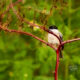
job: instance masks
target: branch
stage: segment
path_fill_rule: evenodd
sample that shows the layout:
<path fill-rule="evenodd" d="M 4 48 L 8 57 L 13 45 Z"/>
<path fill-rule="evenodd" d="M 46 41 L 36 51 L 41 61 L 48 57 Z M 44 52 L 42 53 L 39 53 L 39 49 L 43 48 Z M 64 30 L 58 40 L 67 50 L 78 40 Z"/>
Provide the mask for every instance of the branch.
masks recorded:
<path fill-rule="evenodd" d="M 4 11 L 1 15 L 2 18 L 10 9 L 11 8 L 11 4 L 9 4 L 9 5 L 6 10 L 7 11 Z M 18 4 L 18 3 L 22 1 L 23 0 L 18 0 L 14 3 L 12 3 L 14 6 Z"/>
<path fill-rule="evenodd" d="M 30 25 L 30 26 L 34 26 L 38 27 L 43 30 L 47 32 L 52 34 L 53 35 L 57 37 L 61 45 L 61 40 L 60 39 L 56 34 L 49 30 L 44 26 L 41 26 L 30 22 L 22 17 L 15 9 L 13 4 L 11 2 L 11 7 L 13 11 L 20 21 L 22 21 Z"/>
<path fill-rule="evenodd" d="M 56 51 L 56 48 L 47 42 L 36 36 L 30 33 L 17 30 L 11 30 L 7 28 L 3 28 L 0 24 L 0 29 L 8 32 L 13 32 L 26 35 L 30 36 L 38 40 L 47 45 Z"/>
<path fill-rule="evenodd" d="M 80 40 L 80 38 L 76 38 L 76 39 L 69 40 L 62 42 L 61 46 L 62 45 L 63 45 L 67 43 L 69 43 Z"/>
<path fill-rule="evenodd" d="M 58 68 L 59 68 L 59 52 L 60 52 L 60 49 L 62 45 L 66 44 L 66 43 L 69 43 L 80 40 L 80 38 L 76 38 L 76 39 L 68 40 L 61 43 L 61 41 L 60 38 L 55 34 L 52 31 L 50 31 L 45 26 L 41 26 L 34 23 L 32 23 L 26 19 L 21 16 L 18 11 L 16 11 L 16 9 L 14 7 L 17 4 L 23 0 L 17 0 L 15 3 L 12 3 L 12 1 L 11 1 L 11 4 L 8 6 L 7 10 L 2 15 L 3 15 L 6 13 L 10 10 L 11 7 L 14 13 L 17 17 L 22 22 L 22 21 L 30 25 L 30 26 L 36 26 L 36 27 L 39 27 L 41 29 L 49 33 L 53 34 L 55 36 L 57 37 L 60 43 L 59 47 L 57 49 L 56 48 L 47 42 L 43 40 L 40 38 L 32 34 L 27 32 L 24 32 L 24 31 L 19 31 L 19 30 L 12 30 L 7 28 L 5 28 L 0 25 L 0 29 L 4 30 L 4 31 L 7 31 L 7 32 L 15 32 L 16 33 L 27 35 L 30 36 L 40 41 L 43 43 L 47 45 L 56 51 L 56 55 L 58 55 L 56 56 L 55 80 L 58 80 Z M 52 8 L 51 8 L 52 9 Z M 52 10 L 51 11 L 52 11 Z"/>
<path fill-rule="evenodd" d="M 56 51 L 57 55 L 56 59 L 56 63 L 55 74 L 55 80 L 58 80 L 58 73 L 59 61 L 59 55 L 60 49 L 62 45 L 76 41 L 80 40 L 80 38 L 76 38 L 76 39 L 69 40 L 62 42 L 59 46 Z"/>
<path fill-rule="evenodd" d="M 57 52 L 56 59 L 56 63 L 55 74 L 55 80 L 58 80 L 58 74 L 59 62 L 59 52 L 60 52 L 57 48 L 56 54 Z"/>

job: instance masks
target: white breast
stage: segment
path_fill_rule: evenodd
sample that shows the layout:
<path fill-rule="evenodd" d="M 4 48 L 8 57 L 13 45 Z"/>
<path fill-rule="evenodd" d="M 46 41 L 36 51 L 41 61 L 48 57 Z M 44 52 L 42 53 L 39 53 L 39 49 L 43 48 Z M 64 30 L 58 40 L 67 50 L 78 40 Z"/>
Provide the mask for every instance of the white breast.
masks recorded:
<path fill-rule="evenodd" d="M 53 35 L 49 33 L 48 34 L 48 42 L 52 44 L 56 44 L 59 45 L 60 44 L 58 39 Z M 54 29 L 50 31 L 54 32 L 59 38 L 60 32 L 58 30 Z"/>

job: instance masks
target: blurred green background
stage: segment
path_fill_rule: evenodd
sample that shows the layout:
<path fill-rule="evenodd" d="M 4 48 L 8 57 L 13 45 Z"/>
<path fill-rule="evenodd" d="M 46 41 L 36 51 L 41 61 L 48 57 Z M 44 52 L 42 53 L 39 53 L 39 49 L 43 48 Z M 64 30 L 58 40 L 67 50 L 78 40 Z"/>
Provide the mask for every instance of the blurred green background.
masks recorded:
<path fill-rule="evenodd" d="M 17 33 L 10 33 L 2 31 L 0 31 L 0 80 L 54 80 L 54 76 L 53 73 L 55 69 L 56 57 L 56 53 L 49 47 L 45 45 L 39 41 L 29 36 L 16 34 Z M 71 39 L 75 38 L 80 37 L 80 0 L 57 0 L 57 3 L 56 0 L 22 0 L 22 4 L 21 2 L 19 3 L 14 7 L 22 17 L 29 20 L 29 21 L 39 25 L 46 25 L 47 29 L 49 25 L 54 25 L 58 26 L 59 30 L 63 33 L 64 39 L 65 40 Z M 63 54 L 64 58 L 60 60 L 60 63 L 58 76 L 59 80 L 80 80 L 80 41 L 79 41 L 68 44 L 66 44 L 64 49 Z M 10 29 L 22 30 L 26 32 L 29 32 L 47 41 L 47 33 L 42 30 L 39 29 L 34 26 L 34 28 L 25 23 L 20 21 L 16 16 L 10 7 L 10 10 L 6 13 L 2 19 L 0 17 L 0 20 L 3 26 L 5 26 Z M 10 4 L 10 0 L 0 0 L 0 15 L 7 9 L 9 4 Z M 18 0 L 13 0 L 13 4 L 14 3 Z"/>

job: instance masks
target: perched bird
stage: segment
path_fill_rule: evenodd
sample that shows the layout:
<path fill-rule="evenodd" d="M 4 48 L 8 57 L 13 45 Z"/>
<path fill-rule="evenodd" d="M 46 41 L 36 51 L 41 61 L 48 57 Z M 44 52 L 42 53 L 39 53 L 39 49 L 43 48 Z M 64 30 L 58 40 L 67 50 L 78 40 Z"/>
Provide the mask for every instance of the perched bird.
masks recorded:
<path fill-rule="evenodd" d="M 57 47 L 61 44 L 60 43 L 57 37 L 49 33 L 48 34 L 48 42 L 54 46 L 55 48 L 59 48 Z M 58 36 L 61 40 L 62 43 L 63 41 L 63 36 L 62 38 L 63 35 L 62 34 L 55 25 L 51 25 L 53 26 L 49 26 L 49 30 L 51 31 Z M 62 58 L 63 56 L 62 57 L 62 52 L 61 51 L 63 50 L 64 46 L 65 45 L 63 45 L 60 50 L 60 54 L 59 57 Z"/>

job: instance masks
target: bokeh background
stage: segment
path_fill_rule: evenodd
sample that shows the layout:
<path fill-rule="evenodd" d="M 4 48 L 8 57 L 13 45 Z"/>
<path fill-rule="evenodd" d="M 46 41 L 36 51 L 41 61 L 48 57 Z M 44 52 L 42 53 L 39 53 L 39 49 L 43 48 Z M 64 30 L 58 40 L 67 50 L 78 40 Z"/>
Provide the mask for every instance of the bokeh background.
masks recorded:
<path fill-rule="evenodd" d="M 29 36 L 16 34 L 17 33 L 10 33 L 2 31 L 0 31 L 0 80 L 54 80 L 54 77 L 53 73 L 55 69 L 56 57 L 56 53 L 49 47 L 45 45 L 39 41 Z M 54 25 L 58 26 L 59 29 L 62 33 L 65 41 L 66 40 L 75 38 L 80 37 L 80 0 L 22 0 L 22 2 L 18 3 L 14 8 L 17 10 L 20 15 L 31 22 L 32 22 L 39 25 L 44 25 L 48 28 L 50 25 Z M 63 51 L 63 59 L 60 60 L 59 72 L 58 76 L 59 80 L 80 80 L 80 41 L 75 42 L 71 43 L 65 45 L 65 47 Z M 22 30 L 26 32 L 29 32 L 47 41 L 47 34 L 46 32 L 35 27 L 29 26 L 30 25 L 23 22 L 22 22 L 18 19 L 14 13 L 10 7 L 10 10 L 6 13 L 2 19 L 1 20 L 1 16 L 0 16 L 0 20 L 3 26 L 5 27 L 5 26 L 10 29 Z M 9 4 L 11 0 L 0 0 L 0 15 L 7 9 Z M 13 4 L 14 3 L 18 0 L 12 0 Z"/>

